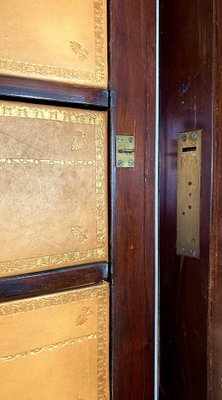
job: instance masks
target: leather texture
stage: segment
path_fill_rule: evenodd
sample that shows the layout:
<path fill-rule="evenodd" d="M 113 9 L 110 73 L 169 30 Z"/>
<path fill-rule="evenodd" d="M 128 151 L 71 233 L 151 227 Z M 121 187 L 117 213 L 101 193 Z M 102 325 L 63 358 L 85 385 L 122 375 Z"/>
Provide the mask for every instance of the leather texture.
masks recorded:
<path fill-rule="evenodd" d="M 24 103 L 0 102 L 0 179 L 1 183 L 0 204 L 0 276 L 7 276 L 51 269 L 99 261 L 108 261 L 108 227 L 107 216 L 108 212 L 107 185 L 107 113 L 58 107 L 28 105 Z"/>
<path fill-rule="evenodd" d="M 0 350 L 0 399 L 5 400 L 98 400 L 109 400 L 109 340 L 108 336 L 109 328 L 109 287 L 107 283 L 103 283 L 97 286 L 29 299 L 10 302 L 0 305 L 0 327 L 1 331 Z"/>
<path fill-rule="evenodd" d="M 11 0 L 3 0 L 1 4 L 0 14 L 1 18 L 0 33 L 0 74 L 18 76 L 44 80 L 65 82 L 80 85 L 102 88 L 107 88 L 107 17 L 106 0 Z"/>

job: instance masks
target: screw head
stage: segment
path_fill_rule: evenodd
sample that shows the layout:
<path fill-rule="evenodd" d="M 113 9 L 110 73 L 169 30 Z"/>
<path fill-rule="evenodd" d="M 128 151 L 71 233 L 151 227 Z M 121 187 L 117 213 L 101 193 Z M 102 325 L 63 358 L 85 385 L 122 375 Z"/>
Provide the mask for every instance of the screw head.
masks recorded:
<path fill-rule="evenodd" d="M 129 143 L 132 143 L 133 142 L 133 138 L 131 137 L 128 138 Z"/>
<path fill-rule="evenodd" d="M 123 139 L 120 135 L 117 139 L 118 143 L 122 143 Z"/>
<path fill-rule="evenodd" d="M 191 137 L 192 140 L 197 140 L 198 136 L 198 133 L 196 132 L 192 132 Z"/>
<path fill-rule="evenodd" d="M 186 141 L 187 137 L 187 136 L 184 132 L 181 137 L 182 139 L 182 141 Z"/>
<path fill-rule="evenodd" d="M 122 160 L 118 160 L 118 161 L 117 165 L 120 166 L 122 166 L 123 165 L 123 161 Z"/>
<path fill-rule="evenodd" d="M 129 160 L 128 163 L 129 166 L 133 166 L 134 164 L 133 160 Z"/>

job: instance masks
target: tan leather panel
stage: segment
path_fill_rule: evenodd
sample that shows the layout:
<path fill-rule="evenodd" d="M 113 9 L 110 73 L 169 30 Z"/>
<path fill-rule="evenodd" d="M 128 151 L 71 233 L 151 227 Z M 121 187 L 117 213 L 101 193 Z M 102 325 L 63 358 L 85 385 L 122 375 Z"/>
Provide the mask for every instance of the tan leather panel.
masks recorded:
<path fill-rule="evenodd" d="M 108 246 L 107 208 L 107 117 L 106 112 L 99 112 L 66 108 L 43 106 L 33 106 L 20 103 L 0 102 L 0 180 L 1 184 L 0 201 L 0 276 L 6 276 L 45 270 L 85 263 L 108 260 L 107 250 Z"/>
<path fill-rule="evenodd" d="M 92 287 L 24 300 L 10 302 L 0 305 L 0 328 L 1 332 L 0 349 L 0 399 L 5 400 L 90 400 L 109 399 L 108 342 L 109 314 L 109 288 L 107 283 Z"/>
<path fill-rule="evenodd" d="M 0 74 L 10 75 L 40 79 L 59 81 L 80 85 L 92 86 L 102 88 L 107 88 L 107 21 L 106 0 L 3 0 L 1 4 L 0 13 L 1 21 L 5 21 L 0 26 Z"/>

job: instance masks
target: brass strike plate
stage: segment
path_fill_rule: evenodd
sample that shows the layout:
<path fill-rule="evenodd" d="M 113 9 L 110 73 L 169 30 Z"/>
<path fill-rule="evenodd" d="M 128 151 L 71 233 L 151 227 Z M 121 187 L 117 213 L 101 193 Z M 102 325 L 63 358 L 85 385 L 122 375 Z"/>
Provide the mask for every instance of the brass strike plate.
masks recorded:
<path fill-rule="evenodd" d="M 200 192 L 201 170 L 201 142 L 202 130 L 193 130 L 195 131 L 184 132 L 179 134 L 178 143 L 178 180 L 177 203 L 177 254 L 196 258 L 200 258 Z"/>
<path fill-rule="evenodd" d="M 134 168 L 135 164 L 135 137 L 131 135 L 117 135 L 116 138 L 116 167 L 121 168 Z"/>

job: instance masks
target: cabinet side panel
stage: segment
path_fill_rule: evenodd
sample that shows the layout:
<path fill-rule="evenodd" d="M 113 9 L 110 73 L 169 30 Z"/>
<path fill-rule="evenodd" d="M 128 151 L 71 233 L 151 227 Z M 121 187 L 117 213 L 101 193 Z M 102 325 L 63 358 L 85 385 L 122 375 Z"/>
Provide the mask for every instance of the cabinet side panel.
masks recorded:
<path fill-rule="evenodd" d="M 207 400 L 207 364 L 208 302 L 209 266 L 209 239 L 210 217 L 211 183 L 212 116 L 212 74 L 213 2 L 209 0 L 202 2 L 190 0 L 183 1 L 168 0 L 161 2 L 160 17 L 160 150 L 161 154 L 160 191 L 160 325 L 161 371 L 160 375 L 161 399 L 180 400 Z M 190 131 L 195 129 L 202 129 L 202 149 L 200 215 L 200 260 L 176 254 L 177 170 L 177 140 L 179 132 Z"/>

